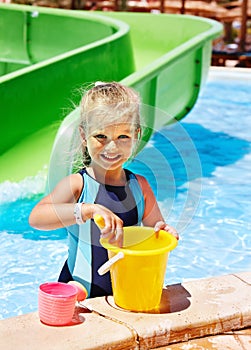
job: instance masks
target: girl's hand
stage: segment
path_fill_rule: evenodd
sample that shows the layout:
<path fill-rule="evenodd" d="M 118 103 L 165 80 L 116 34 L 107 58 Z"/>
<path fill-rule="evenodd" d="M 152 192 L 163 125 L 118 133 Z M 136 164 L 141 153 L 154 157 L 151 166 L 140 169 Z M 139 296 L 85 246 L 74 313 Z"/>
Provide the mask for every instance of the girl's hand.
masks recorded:
<path fill-rule="evenodd" d="M 161 230 L 163 230 L 170 233 L 171 234 L 178 240 L 179 240 L 179 236 L 177 231 L 171 226 L 170 226 L 163 221 L 159 221 L 155 224 L 154 228 L 155 234 L 156 232 L 156 237 L 158 237 L 158 232 Z"/>
<path fill-rule="evenodd" d="M 95 221 L 98 225 L 100 229 L 101 233 L 101 237 L 107 239 L 109 243 L 119 245 L 117 246 L 122 247 L 123 243 L 123 221 L 116 215 L 111 211 L 102 205 L 94 204 L 93 206 L 93 210 L 92 217 L 94 218 L 98 216 L 103 218 L 103 222 L 96 222 L 96 219 Z"/>

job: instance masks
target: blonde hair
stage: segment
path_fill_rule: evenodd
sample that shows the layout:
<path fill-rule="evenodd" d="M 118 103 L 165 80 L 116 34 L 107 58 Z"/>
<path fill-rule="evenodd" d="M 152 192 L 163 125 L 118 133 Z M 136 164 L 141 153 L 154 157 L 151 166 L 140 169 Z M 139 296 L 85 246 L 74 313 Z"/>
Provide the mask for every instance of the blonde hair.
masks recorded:
<path fill-rule="evenodd" d="M 94 87 L 89 90 L 83 97 L 80 104 L 80 123 L 86 133 L 88 130 L 88 126 L 96 123 L 95 117 L 100 115 L 104 118 L 109 118 L 109 122 L 119 121 L 122 116 L 128 116 L 132 123 L 136 123 L 139 124 L 139 111 L 140 99 L 138 93 L 132 89 L 115 82 L 107 83 L 101 82 L 97 82 Z"/>
<path fill-rule="evenodd" d="M 135 130 L 140 129 L 140 98 L 138 93 L 133 89 L 116 82 L 96 82 L 94 86 L 85 93 L 82 98 L 80 104 L 80 117 L 79 128 L 83 130 L 84 134 L 88 137 L 89 130 L 95 126 L 98 128 L 100 123 L 105 124 L 112 124 L 122 122 L 130 123 Z M 82 146 L 81 149 L 81 153 L 76 158 L 77 167 L 88 166 L 91 161 L 87 148 Z"/>

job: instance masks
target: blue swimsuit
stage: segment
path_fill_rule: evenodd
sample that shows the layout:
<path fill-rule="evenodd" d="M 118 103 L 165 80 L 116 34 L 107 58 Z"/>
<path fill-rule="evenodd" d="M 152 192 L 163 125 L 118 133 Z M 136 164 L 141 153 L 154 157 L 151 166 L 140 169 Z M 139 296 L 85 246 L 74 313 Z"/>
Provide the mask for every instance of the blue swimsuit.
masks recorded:
<path fill-rule="evenodd" d="M 110 277 L 110 273 L 100 276 L 97 272 L 98 269 L 108 258 L 107 250 L 102 247 L 99 242 L 100 235 L 100 231 L 93 220 L 88 220 L 84 225 L 74 225 L 67 227 L 69 244 L 69 251 L 68 258 L 59 277 L 59 281 L 66 282 L 73 280 L 78 281 L 84 285 L 88 292 L 89 297 L 103 296 L 112 294 L 112 290 Z M 108 208 L 123 220 L 124 226 L 141 225 L 144 210 L 144 197 L 140 186 L 135 175 L 128 170 L 125 170 L 127 179 L 126 186 L 117 186 L 105 185 L 98 182 L 93 178 L 84 169 L 79 173 L 83 176 L 84 186 L 78 201 L 80 202 L 100 204 Z"/>

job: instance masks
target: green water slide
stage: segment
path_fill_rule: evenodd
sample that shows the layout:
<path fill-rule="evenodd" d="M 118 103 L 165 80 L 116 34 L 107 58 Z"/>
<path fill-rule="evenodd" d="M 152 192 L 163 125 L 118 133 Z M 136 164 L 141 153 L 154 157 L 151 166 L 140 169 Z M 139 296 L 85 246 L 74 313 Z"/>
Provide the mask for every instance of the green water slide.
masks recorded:
<path fill-rule="evenodd" d="M 171 117 L 165 118 L 162 113 L 148 118 L 149 128 L 158 128 L 176 119 L 181 119 L 189 112 L 195 103 L 199 92 L 206 78 L 210 64 L 212 40 L 221 33 L 222 28 L 219 23 L 208 19 L 189 16 L 141 13 L 105 12 L 100 13 L 81 11 L 63 10 L 29 6 L 0 4 L 0 105 L 1 127 L 0 150 L 0 181 L 18 181 L 28 176 L 33 176 L 43 169 L 47 169 L 49 164 L 54 164 L 50 169 L 51 174 L 57 163 L 62 166 L 58 176 L 63 177 L 68 170 L 63 167 L 59 154 L 63 147 L 68 148 L 66 128 L 72 126 L 78 115 L 77 105 L 80 98 L 80 89 L 84 84 L 99 80 L 106 81 L 120 81 L 129 86 L 133 87 L 140 92 L 144 104 L 157 107 L 168 113 Z M 62 134 L 65 140 L 62 145 Z"/>

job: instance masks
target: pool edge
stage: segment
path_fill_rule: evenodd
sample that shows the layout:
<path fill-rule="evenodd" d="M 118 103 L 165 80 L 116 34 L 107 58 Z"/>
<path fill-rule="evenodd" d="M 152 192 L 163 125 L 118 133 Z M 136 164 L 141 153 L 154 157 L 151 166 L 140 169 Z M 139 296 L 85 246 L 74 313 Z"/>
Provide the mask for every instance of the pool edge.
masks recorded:
<path fill-rule="evenodd" d="M 104 297 L 89 299 L 85 301 L 86 308 L 78 308 L 77 315 L 84 322 L 75 325 L 63 327 L 51 327 L 43 325 L 39 320 L 37 312 L 11 318 L 0 321 L 0 344 L 2 349 L 42 349 L 46 347 L 50 349 L 102 349 L 106 348 L 123 349 L 134 349 L 145 348 L 150 349 L 168 345 L 168 349 L 183 349 L 185 344 L 189 345 L 205 342 L 212 344 L 225 344 L 227 338 L 228 349 L 236 349 L 237 340 L 243 347 L 251 341 L 251 322 L 249 297 L 251 293 L 251 271 L 196 280 L 168 286 L 163 291 L 164 298 L 161 302 L 169 301 L 166 305 L 167 310 L 161 314 L 148 314 L 127 312 L 112 306 L 111 301 L 112 297 Z M 244 334 L 243 338 L 237 339 L 240 334 Z M 236 331 L 247 329 L 241 333 Z M 210 339 L 204 338 L 210 336 Z"/>

